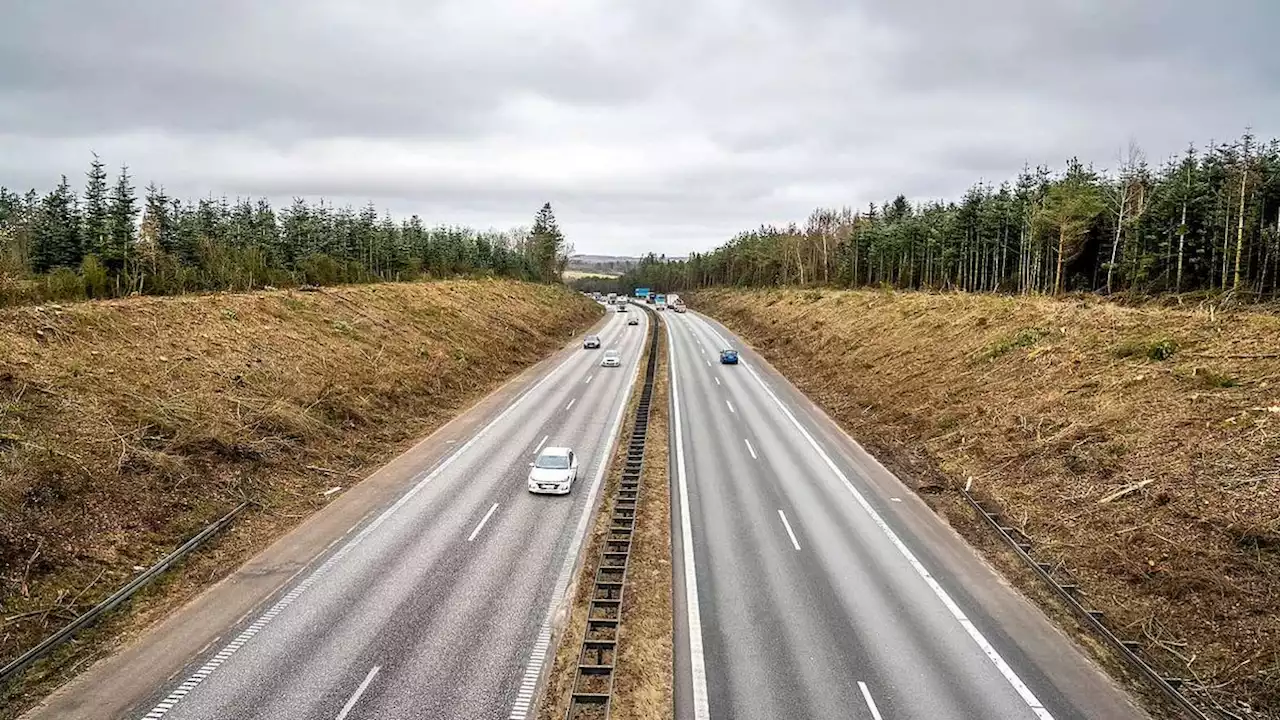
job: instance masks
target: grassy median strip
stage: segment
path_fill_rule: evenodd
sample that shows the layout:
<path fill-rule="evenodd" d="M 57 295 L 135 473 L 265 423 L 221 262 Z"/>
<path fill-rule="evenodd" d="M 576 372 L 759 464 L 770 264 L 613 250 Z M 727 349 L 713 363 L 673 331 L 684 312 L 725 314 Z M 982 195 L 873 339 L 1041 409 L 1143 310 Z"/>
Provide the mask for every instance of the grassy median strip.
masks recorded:
<path fill-rule="evenodd" d="M 624 590 L 611 716 L 614 720 L 655 720 L 673 717 L 672 684 L 672 590 L 667 453 L 668 389 L 665 334 L 658 328 L 658 360 L 652 398 L 636 520 Z M 562 720 L 566 716 L 596 570 L 596 560 L 609 528 L 613 503 L 622 473 L 627 444 L 621 441 L 615 451 L 602 493 L 604 498 L 584 553 L 586 558 L 576 584 L 571 617 L 558 644 L 555 660 L 536 714 L 538 720 Z M 634 425 L 635 408 L 644 379 L 642 372 L 626 414 L 622 437 L 629 437 Z M 641 368 L 647 360 L 647 353 L 641 360 Z"/>

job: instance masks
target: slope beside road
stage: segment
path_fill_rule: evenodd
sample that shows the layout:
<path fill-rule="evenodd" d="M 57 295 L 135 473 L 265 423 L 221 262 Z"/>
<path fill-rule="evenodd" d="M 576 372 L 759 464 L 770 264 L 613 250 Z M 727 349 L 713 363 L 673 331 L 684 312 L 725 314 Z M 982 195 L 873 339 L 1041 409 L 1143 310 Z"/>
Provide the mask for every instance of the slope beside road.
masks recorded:
<path fill-rule="evenodd" d="M 1067 720 L 1144 718 L 1145 714 L 1032 605 L 1015 593 L 931 510 L 724 328 L 693 312 L 669 318 L 676 509 L 673 515 L 677 581 L 676 698 L 679 719 L 792 717 L 921 720 L 984 718 Z M 719 364 L 719 349 L 738 347 L 743 361 L 737 366 Z"/>
<path fill-rule="evenodd" d="M 601 334 L 604 350 L 615 346 L 623 356 L 622 368 L 600 368 L 601 352 L 575 349 L 480 429 L 439 439 L 455 448 L 433 464 L 399 460 L 388 467 L 400 492 L 386 495 L 386 505 L 325 544 L 317 532 L 313 558 L 296 573 L 243 618 L 217 632 L 217 641 L 193 656 L 162 658 L 165 634 L 185 631 L 178 616 L 136 644 L 154 649 L 144 662 L 132 664 L 127 650 L 28 715 L 31 719 L 128 717 L 141 718 L 443 717 L 524 717 L 535 694 L 550 639 L 598 491 L 600 480 L 637 367 L 647 323 L 627 327 L 624 316 L 611 315 Z M 533 496 L 526 491 L 524 476 L 537 448 L 567 444 L 581 456 L 578 483 L 569 497 Z M 237 583 L 273 569 L 263 563 L 245 569 L 206 595 L 235 594 Z M 139 696 L 121 699 L 121 688 L 146 688 Z M 148 683 L 130 676 L 147 669 Z"/>

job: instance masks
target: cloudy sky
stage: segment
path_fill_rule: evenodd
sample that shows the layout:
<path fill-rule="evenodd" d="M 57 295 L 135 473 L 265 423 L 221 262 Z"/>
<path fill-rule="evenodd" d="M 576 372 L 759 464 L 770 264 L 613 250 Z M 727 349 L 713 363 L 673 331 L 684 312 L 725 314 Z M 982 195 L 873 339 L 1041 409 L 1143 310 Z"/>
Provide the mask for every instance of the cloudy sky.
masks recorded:
<path fill-rule="evenodd" d="M 0 185 L 48 189 L 63 172 L 79 185 L 92 150 L 113 166 L 127 161 L 140 187 L 153 180 L 180 197 L 264 195 L 283 202 L 295 194 L 363 205 L 368 199 L 397 214 L 485 227 L 524 224 L 549 200 L 578 252 L 626 254 L 709 249 L 740 229 L 804 218 L 815 205 L 861 205 L 903 192 L 915 199 L 958 196 L 973 180 L 1011 178 L 1024 163 L 1059 165 L 1071 154 L 1107 167 L 1132 136 L 1155 162 L 1193 142 L 1234 138 L 1248 125 L 1263 139 L 1280 135 L 1280 56 L 1273 49 L 1280 4 L 1271 0 L 594 0 L 0 0 Z"/>

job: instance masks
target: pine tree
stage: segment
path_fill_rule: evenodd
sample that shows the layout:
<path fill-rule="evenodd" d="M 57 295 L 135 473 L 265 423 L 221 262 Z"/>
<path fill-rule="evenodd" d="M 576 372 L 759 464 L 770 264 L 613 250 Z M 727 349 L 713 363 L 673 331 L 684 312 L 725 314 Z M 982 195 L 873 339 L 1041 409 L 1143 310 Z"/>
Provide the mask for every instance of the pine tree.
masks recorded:
<path fill-rule="evenodd" d="M 540 279 L 544 282 L 554 282 L 559 280 L 567 259 L 564 237 L 559 228 L 550 203 L 548 202 L 536 213 L 531 233 L 534 259 L 539 271 Z"/>
<path fill-rule="evenodd" d="M 133 258 L 131 257 L 136 239 L 136 222 L 138 213 L 133 187 L 130 182 L 127 166 L 122 166 L 121 171 L 109 197 L 107 210 L 108 242 L 103 258 L 108 267 L 118 271 L 125 269 Z"/>
<path fill-rule="evenodd" d="M 84 196 L 83 215 L 83 235 L 86 253 L 104 257 L 108 254 L 109 238 L 109 225 L 107 205 L 107 175 L 104 165 L 95 152 L 87 175 L 87 182 Z"/>

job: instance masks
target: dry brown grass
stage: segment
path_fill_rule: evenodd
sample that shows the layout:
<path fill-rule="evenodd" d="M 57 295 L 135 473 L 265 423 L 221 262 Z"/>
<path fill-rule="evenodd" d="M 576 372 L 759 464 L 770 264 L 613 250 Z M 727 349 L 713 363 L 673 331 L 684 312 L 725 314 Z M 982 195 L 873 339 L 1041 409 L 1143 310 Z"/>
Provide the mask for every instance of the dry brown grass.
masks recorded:
<path fill-rule="evenodd" d="M 1280 717 L 1280 384 L 1280 317 L 1262 312 L 1123 307 L 1094 300 L 1023 299 L 987 296 L 808 290 L 732 291 L 699 292 L 694 302 L 740 333 L 856 437 L 945 512 L 950 485 L 973 477 L 975 487 L 996 501 L 1035 540 L 1038 554 L 1069 569 L 1115 629 L 1144 643 L 1169 672 L 1197 679 L 1216 701 L 1243 717 Z M 1152 483 L 1124 497 L 1100 504 L 1107 495 L 1145 479 Z M 976 524 L 955 523 L 972 537 Z"/>
<path fill-rule="evenodd" d="M 650 406 L 650 417 L 635 530 L 624 589 L 614 693 L 611 715 L 615 720 L 665 720 L 672 717 L 672 626 L 669 500 L 667 470 L 667 390 L 665 336 L 659 326 L 657 375 Z M 559 640 L 554 661 L 535 715 L 538 720 L 564 720 L 586 625 L 586 614 L 594 584 L 597 560 L 611 521 L 613 500 L 621 478 L 627 443 L 620 442 L 614 453 L 602 492 L 604 497 L 584 551 L 586 559 L 578 576 L 570 618 Z M 621 438 L 629 437 L 634 425 L 634 415 L 644 374 L 640 376 L 627 411 Z"/>
<path fill-rule="evenodd" d="M 332 485 L 348 485 L 551 351 L 600 316 L 598 305 L 563 288 L 494 280 L 350 286 L 309 293 L 287 291 L 123 300 L 0 310 L 0 662 L 10 658 L 94 603 L 244 498 L 256 503 L 254 511 L 133 604 L 142 608 L 114 618 L 54 659 L 29 673 L 32 682 L 5 691 L 0 716 L 13 712 L 115 640 L 217 579 L 328 501 L 319 493 Z"/>

